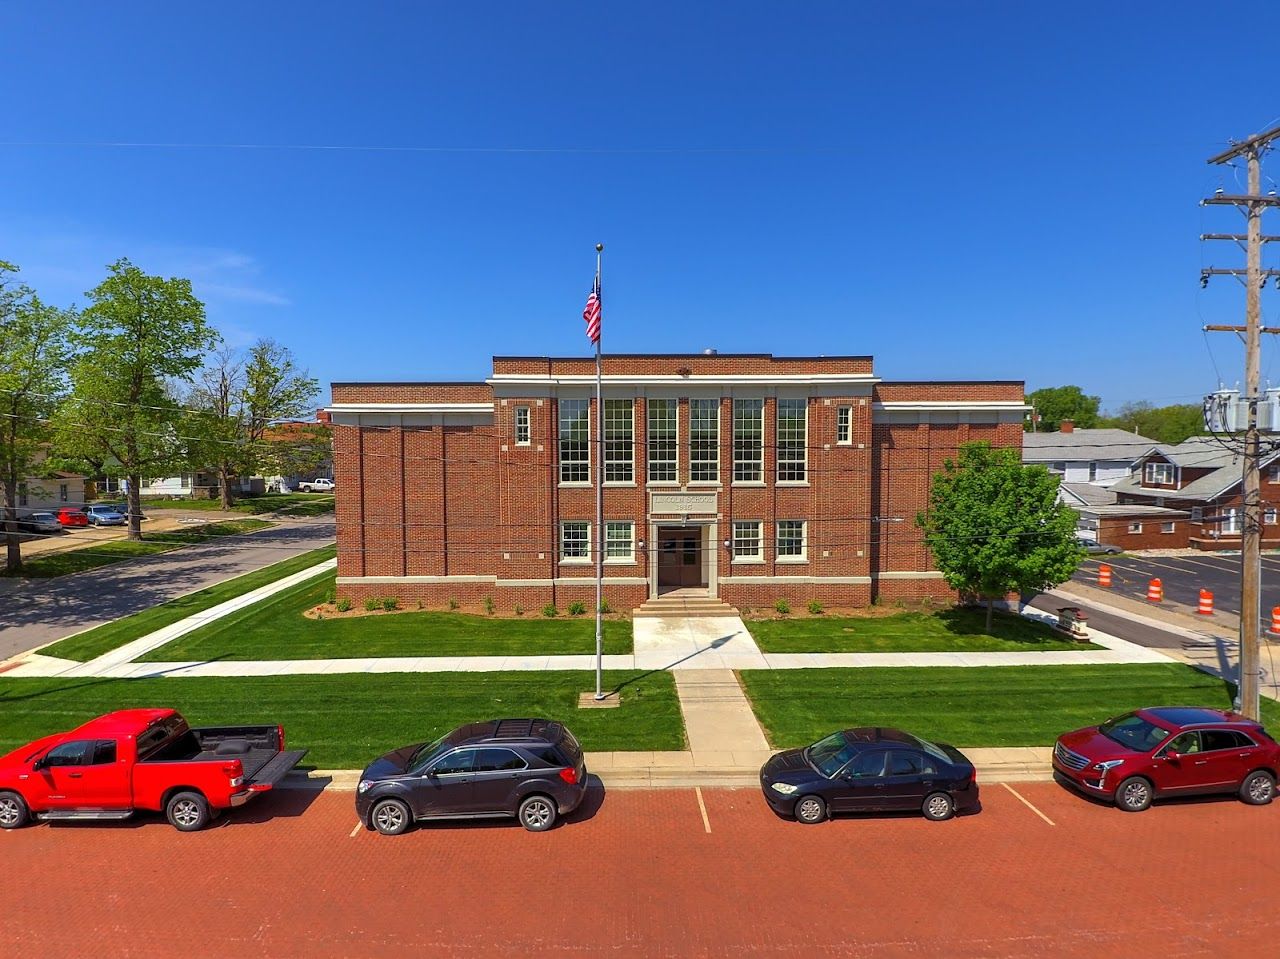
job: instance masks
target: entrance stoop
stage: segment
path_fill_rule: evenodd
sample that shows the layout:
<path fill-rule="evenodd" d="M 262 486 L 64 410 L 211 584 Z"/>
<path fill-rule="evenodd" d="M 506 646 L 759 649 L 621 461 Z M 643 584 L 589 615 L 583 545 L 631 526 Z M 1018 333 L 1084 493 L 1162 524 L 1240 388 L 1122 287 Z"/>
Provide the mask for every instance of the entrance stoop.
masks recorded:
<path fill-rule="evenodd" d="M 738 610 L 719 599 L 704 595 L 675 595 L 674 593 L 684 591 L 674 591 L 656 598 L 652 598 L 633 611 L 633 617 L 671 618 L 684 617 L 711 617 L 740 616 Z"/>

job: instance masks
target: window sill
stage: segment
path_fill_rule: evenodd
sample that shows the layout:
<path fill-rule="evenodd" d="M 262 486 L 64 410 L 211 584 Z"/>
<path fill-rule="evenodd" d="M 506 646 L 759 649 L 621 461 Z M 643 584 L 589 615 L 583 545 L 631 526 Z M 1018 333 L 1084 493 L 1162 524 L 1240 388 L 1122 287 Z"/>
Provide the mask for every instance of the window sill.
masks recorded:
<path fill-rule="evenodd" d="M 807 556 L 788 556 L 786 557 L 777 557 L 775 562 L 780 565 L 806 565 L 809 561 Z"/>
<path fill-rule="evenodd" d="M 765 561 L 763 557 L 757 558 L 746 558 L 736 557 L 731 560 L 731 565 L 764 565 Z"/>
<path fill-rule="evenodd" d="M 758 481 L 745 481 L 735 480 L 731 482 L 733 487 L 748 488 L 763 488 L 767 486 L 766 482 L 762 480 Z"/>
<path fill-rule="evenodd" d="M 690 481 L 687 485 L 690 487 L 696 487 L 706 489 L 712 488 L 717 489 L 721 488 L 721 483 L 718 480 L 714 481 Z"/>
<path fill-rule="evenodd" d="M 592 488 L 594 484 L 589 481 L 560 481 L 557 485 L 561 488 Z"/>
<path fill-rule="evenodd" d="M 594 560 L 589 557 L 587 558 L 578 558 L 561 558 L 558 562 L 562 565 L 571 565 L 586 566 L 593 565 Z"/>
<path fill-rule="evenodd" d="M 651 481 L 646 482 L 646 487 L 651 488 L 668 488 L 677 489 L 681 486 L 678 481 Z"/>
<path fill-rule="evenodd" d="M 607 558 L 603 561 L 605 566 L 633 566 L 638 565 L 634 557 L 630 558 Z"/>
<path fill-rule="evenodd" d="M 630 481 L 606 480 L 603 484 L 605 488 L 635 488 L 637 484 L 634 480 Z"/>
<path fill-rule="evenodd" d="M 779 487 L 807 487 L 811 484 L 806 480 L 777 480 L 775 485 Z"/>

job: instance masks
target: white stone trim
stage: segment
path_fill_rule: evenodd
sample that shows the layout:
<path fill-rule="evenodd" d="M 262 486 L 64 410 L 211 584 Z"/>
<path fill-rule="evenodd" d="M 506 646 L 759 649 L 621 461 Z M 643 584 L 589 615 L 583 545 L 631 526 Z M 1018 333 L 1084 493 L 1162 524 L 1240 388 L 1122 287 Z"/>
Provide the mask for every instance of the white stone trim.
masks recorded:
<path fill-rule="evenodd" d="M 1033 408 L 1022 401 L 999 400 L 997 401 L 886 401 L 873 403 L 873 411 L 1009 411 L 1026 412 Z"/>
<path fill-rule="evenodd" d="M 496 582 L 496 576 L 480 575 L 422 575 L 420 576 L 391 576 L 337 577 L 336 581 L 338 585 L 385 584 L 422 584 L 445 583 L 485 583 L 492 584 Z"/>
<path fill-rule="evenodd" d="M 493 412 L 493 402 L 453 403 L 389 403 L 336 403 L 326 408 L 330 414 L 375 412 L 394 413 L 462 413 Z"/>
<path fill-rule="evenodd" d="M 937 571 L 888 571 L 878 573 L 876 578 L 885 579 L 911 580 L 924 579 L 941 579 L 945 578 L 944 573 Z"/>
<path fill-rule="evenodd" d="M 769 373 L 765 374 L 691 374 L 687 376 L 676 374 L 604 374 L 602 382 L 611 385 L 642 386 L 672 384 L 781 384 L 792 385 L 843 384 L 872 385 L 882 381 L 875 374 L 843 373 L 795 374 Z M 595 374 L 539 374 L 505 373 L 491 375 L 485 382 L 490 386 L 515 385 L 595 385 Z"/>
<path fill-rule="evenodd" d="M 795 584 L 831 585 L 869 585 L 872 581 L 872 577 L 858 576 L 841 577 L 837 576 L 823 576 L 798 575 L 794 576 L 735 576 L 721 577 L 720 582 L 730 584 L 761 584 L 772 585 Z"/>

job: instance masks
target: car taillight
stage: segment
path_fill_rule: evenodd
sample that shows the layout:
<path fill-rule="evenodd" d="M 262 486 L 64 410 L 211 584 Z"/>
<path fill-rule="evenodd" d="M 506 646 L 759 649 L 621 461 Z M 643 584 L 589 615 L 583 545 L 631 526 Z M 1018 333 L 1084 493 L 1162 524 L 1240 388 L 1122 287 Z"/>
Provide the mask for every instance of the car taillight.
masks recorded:
<path fill-rule="evenodd" d="M 243 785 L 244 781 L 243 774 L 243 767 L 241 761 L 235 760 L 223 764 L 222 770 L 225 775 L 229 777 L 229 785 L 234 788 Z"/>
<path fill-rule="evenodd" d="M 282 725 L 277 725 L 278 745 L 279 750 L 283 751 L 285 747 L 285 733 Z"/>
<path fill-rule="evenodd" d="M 576 785 L 578 781 L 577 772 L 575 768 L 564 768 L 559 771 L 559 777 L 566 783 L 570 785 Z"/>

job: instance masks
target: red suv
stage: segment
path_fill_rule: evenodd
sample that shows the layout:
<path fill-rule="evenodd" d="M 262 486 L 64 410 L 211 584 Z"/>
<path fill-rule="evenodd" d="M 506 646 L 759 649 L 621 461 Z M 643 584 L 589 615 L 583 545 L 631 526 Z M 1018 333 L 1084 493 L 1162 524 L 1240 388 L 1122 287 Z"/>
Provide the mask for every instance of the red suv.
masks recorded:
<path fill-rule="evenodd" d="M 1053 755 L 1054 777 L 1091 796 L 1107 799 L 1124 811 L 1137 812 L 1147 809 L 1154 799 L 1176 796 L 1235 792 L 1247 804 L 1264 805 L 1272 801 L 1280 765 L 1280 747 L 1261 725 L 1237 713 L 1197 707 L 1156 707 L 1125 714 L 1102 724 L 1063 734 L 1056 742 Z"/>
<path fill-rule="evenodd" d="M 87 527 L 89 523 L 87 514 L 79 509 L 68 507 L 62 507 L 57 512 L 56 517 L 59 524 L 65 527 Z"/>

